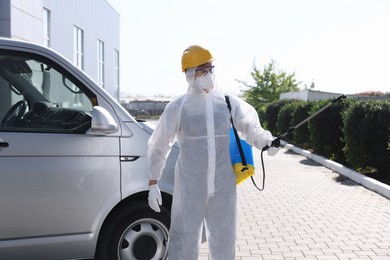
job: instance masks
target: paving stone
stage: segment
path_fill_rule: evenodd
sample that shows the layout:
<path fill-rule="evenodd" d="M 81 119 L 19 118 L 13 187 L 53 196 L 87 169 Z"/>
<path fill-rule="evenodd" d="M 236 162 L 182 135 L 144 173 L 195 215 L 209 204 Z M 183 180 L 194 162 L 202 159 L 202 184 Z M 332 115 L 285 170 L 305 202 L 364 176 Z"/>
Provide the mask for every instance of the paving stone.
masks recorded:
<path fill-rule="evenodd" d="M 360 259 L 390 260 L 390 200 L 302 156 L 283 149 L 276 156 L 270 157 L 264 152 L 264 160 L 266 172 L 265 190 L 261 192 L 255 189 L 250 179 L 238 186 L 236 260 L 254 259 L 258 260 L 291 259 Z M 255 180 L 261 186 L 261 169 L 260 152 L 254 149 L 256 171 Z M 209 259 L 207 243 L 201 245 L 199 260 Z"/>

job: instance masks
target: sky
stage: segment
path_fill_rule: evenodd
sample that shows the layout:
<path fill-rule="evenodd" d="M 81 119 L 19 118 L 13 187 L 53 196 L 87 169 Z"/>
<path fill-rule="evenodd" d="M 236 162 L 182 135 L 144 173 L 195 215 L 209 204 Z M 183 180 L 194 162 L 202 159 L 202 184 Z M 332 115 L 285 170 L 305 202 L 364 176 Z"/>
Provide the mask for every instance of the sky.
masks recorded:
<path fill-rule="evenodd" d="M 315 86 L 314 90 L 350 94 L 372 91 L 390 92 L 390 0 L 215 0 L 147 0 L 143 1 L 123 0 L 106 0 L 120 13 L 120 41 L 121 91 L 123 96 L 176 96 L 186 93 L 187 87 L 184 74 L 181 70 L 181 55 L 188 46 L 197 44 L 209 49 L 215 58 L 216 74 L 218 88 L 228 94 L 239 94 L 243 86 L 238 80 L 250 84 L 254 82 L 250 74 L 254 66 L 261 70 L 274 59 L 277 69 L 294 74 L 302 89 L 314 82 Z"/>

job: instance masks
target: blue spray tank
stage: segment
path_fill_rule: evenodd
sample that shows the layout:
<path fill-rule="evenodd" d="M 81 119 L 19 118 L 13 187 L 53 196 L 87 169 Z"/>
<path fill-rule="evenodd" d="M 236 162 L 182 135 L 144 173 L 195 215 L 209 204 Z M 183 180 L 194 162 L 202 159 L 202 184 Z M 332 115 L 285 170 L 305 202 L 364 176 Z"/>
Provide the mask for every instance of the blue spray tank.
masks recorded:
<path fill-rule="evenodd" d="M 252 146 L 248 144 L 245 140 L 239 139 L 241 144 L 242 150 L 244 157 L 244 162 L 240 152 L 234 131 L 233 126 L 230 131 L 230 144 L 229 148 L 230 150 L 231 160 L 236 177 L 236 184 L 240 183 L 254 174 L 255 170 L 252 150 Z"/>

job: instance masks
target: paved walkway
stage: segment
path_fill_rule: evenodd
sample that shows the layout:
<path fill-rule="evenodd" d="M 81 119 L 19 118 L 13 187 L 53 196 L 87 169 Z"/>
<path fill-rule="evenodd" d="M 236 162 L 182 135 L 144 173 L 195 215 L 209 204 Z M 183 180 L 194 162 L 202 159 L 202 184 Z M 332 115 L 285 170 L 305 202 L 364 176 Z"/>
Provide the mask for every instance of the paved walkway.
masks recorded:
<path fill-rule="evenodd" d="M 269 157 L 264 153 L 266 176 L 265 192 L 256 191 L 250 180 L 238 186 L 238 205 L 237 212 L 238 216 L 236 254 L 236 260 L 287 259 L 383 259 L 390 260 L 390 200 L 361 186 L 350 180 L 298 154 L 283 149 L 274 157 Z M 257 170 L 256 180 L 261 186 L 261 173 L 260 152 L 254 150 L 255 162 Z M 203 244 L 200 251 L 199 260 L 209 259 L 207 244 Z"/>

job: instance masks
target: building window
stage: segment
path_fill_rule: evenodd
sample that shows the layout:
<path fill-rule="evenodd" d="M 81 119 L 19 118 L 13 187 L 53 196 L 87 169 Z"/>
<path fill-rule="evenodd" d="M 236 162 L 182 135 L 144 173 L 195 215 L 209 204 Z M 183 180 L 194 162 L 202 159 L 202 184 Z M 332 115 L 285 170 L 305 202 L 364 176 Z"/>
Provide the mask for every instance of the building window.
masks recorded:
<path fill-rule="evenodd" d="M 97 45 L 97 76 L 98 74 L 97 80 L 98 84 L 103 88 L 104 88 L 104 42 L 100 40 L 98 40 Z"/>
<path fill-rule="evenodd" d="M 76 26 L 74 26 L 74 55 L 73 60 L 74 58 L 74 64 L 79 68 L 83 70 L 84 68 L 84 59 L 83 55 L 84 43 L 84 39 L 83 30 Z"/>
<path fill-rule="evenodd" d="M 50 36 L 51 27 L 50 10 L 43 8 L 43 45 L 47 47 L 50 47 L 51 45 Z"/>
<path fill-rule="evenodd" d="M 119 52 L 118 50 L 114 50 L 115 59 L 114 70 L 114 79 L 115 93 L 118 101 L 120 98 L 120 67 Z"/>

